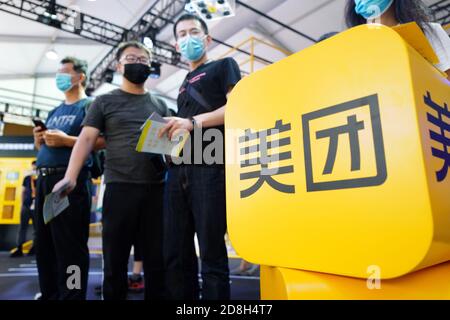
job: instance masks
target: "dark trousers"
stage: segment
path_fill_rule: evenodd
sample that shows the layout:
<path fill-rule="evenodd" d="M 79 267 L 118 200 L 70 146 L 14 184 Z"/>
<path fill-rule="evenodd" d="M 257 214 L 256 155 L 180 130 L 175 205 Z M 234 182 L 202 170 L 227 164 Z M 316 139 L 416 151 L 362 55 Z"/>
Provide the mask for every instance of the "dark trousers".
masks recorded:
<path fill-rule="evenodd" d="M 202 284 L 202 299 L 209 300 L 225 300 L 230 298 L 229 273 L 227 253 L 224 237 L 226 230 L 225 185 L 224 167 L 207 167 L 186 165 L 173 167 L 169 170 L 164 202 L 165 206 L 164 219 L 165 232 L 164 245 L 168 298 L 178 300 L 195 300 L 199 298 L 198 265 L 194 244 L 194 234 L 197 233 L 200 251 Z"/>
<path fill-rule="evenodd" d="M 164 184 L 147 184 L 107 183 L 103 203 L 103 231 L 102 235 L 103 241 L 104 276 L 103 285 L 103 296 L 105 300 L 123 300 L 127 298 L 128 284 L 127 270 L 131 247 L 136 241 L 136 235 L 140 240 L 143 262 L 145 286 L 145 299 L 163 299 L 164 289 L 164 269 L 162 251 L 162 236 L 163 232 L 162 207 Z"/>
<path fill-rule="evenodd" d="M 143 260 L 143 255 L 141 241 L 138 236 L 133 245 L 134 255 L 134 262 L 142 262 Z"/>
<path fill-rule="evenodd" d="M 87 186 L 87 173 L 81 173 L 76 187 L 69 196 L 70 206 L 45 226 L 43 218 L 43 207 L 45 198 L 52 190 L 55 184 L 64 177 L 64 174 L 41 176 L 37 179 L 36 214 L 36 257 L 40 286 L 43 300 L 84 300 L 86 296 L 89 266 L 89 252 L 87 244 L 89 235 L 90 195 Z M 80 289 L 74 288 L 70 285 L 76 283 L 74 276 L 79 275 Z"/>
<path fill-rule="evenodd" d="M 20 250 L 22 249 L 22 245 L 26 242 L 26 237 L 29 224 L 29 221 L 32 220 L 33 226 L 33 237 L 35 237 L 35 225 L 34 210 L 32 210 L 28 207 L 24 205 L 23 204 L 21 210 L 20 223 L 19 230 L 18 234 L 17 245 Z"/>

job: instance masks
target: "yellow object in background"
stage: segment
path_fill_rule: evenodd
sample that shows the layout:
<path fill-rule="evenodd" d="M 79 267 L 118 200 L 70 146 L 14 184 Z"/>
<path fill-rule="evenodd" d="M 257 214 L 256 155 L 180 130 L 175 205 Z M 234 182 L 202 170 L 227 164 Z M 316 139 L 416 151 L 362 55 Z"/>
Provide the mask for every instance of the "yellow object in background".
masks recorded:
<path fill-rule="evenodd" d="M 0 224 L 20 224 L 20 214 L 22 202 L 22 184 L 25 176 L 30 173 L 31 164 L 34 158 L 0 158 Z"/>
<path fill-rule="evenodd" d="M 225 122 L 227 131 L 226 149 L 227 219 L 230 238 L 238 254 L 247 260 L 261 265 L 319 272 L 366 279 L 373 268 L 378 268 L 380 279 L 398 278 L 417 270 L 450 260 L 450 171 L 449 118 L 450 86 L 446 79 L 395 31 L 388 27 L 364 25 L 354 28 L 304 50 L 245 78 L 234 88 L 227 105 Z"/>
<path fill-rule="evenodd" d="M 208 5 L 208 12 L 212 13 L 216 13 L 217 12 L 217 8 L 216 6 L 211 4 L 212 5 Z"/>

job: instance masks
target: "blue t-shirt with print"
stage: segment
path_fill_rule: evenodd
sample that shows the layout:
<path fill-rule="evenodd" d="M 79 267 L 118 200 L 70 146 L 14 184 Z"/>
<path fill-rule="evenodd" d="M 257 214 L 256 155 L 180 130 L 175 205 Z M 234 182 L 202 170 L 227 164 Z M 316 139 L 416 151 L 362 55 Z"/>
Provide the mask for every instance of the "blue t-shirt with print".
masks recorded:
<path fill-rule="evenodd" d="M 89 99 L 83 99 L 70 105 L 63 103 L 49 113 L 46 123 L 46 127 L 50 130 L 55 129 L 60 130 L 71 136 L 77 136 L 80 134 L 82 127 L 81 125 L 86 113 L 85 108 L 88 103 Z M 64 167 L 68 166 L 72 150 L 70 147 L 50 147 L 43 144 L 38 152 L 37 161 L 37 168 L 48 167 Z M 89 159 L 85 165 L 88 166 L 90 162 Z"/>

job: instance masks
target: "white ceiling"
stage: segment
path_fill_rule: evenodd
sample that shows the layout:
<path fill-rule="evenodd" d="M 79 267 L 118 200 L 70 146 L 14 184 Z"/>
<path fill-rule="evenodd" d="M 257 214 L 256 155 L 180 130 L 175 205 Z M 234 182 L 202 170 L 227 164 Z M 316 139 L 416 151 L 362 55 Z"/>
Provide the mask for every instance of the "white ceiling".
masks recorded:
<path fill-rule="evenodd" d="M 68 55 L 74 55 L 88 61 L 92 68 L 111 50 L 109 46 L 82 39 L 77 36 L 44 25 L 2 12 L 0 12 L 0 79 L 26 78 L 35 75 L 52 75 L 58 67 L 58 61 L 49 60 L 44 56 L 48 50 L 54 48 L 61 58 Z M 242 0 L 246 3 L 276 19 L 316 39 L 327 32 L 345 30 L 343 11 L 346 0 Z M 266 41 L 291 52 L 296 52 L 309 46 L 313 43 L 299 35 L 263 18 L 243 7 L 239 7 L 236 16 L 210 24 L 211 35 L 234 46 L 253 36 Z M 77 6 L 85 13 L 108 21 L 127 28 L 131 27 L 156 0 L 57 0 L 58 4 L 69 6 Z M 148 87 L 172 98 L 176 98 L 177 92 L 186 72 L 171 66 L 163 65 L 161 79 L 148 81 Z M 265 45 L 256 45 L 255 54 L 271 61 L 281 60 L 286 55 Z M 229 48 L 215 44 L 211 47 L 210 58 L 217 58 L 226 52 Z M 158 35 L 158 39 L 173 43 L 171 25 Z M 231 55 L 240 63 L 248 58 L 244 53 Z M 264 67 L 263 63 L 256 63 L 255 69 Z M 249 71 L 249 64 L 241 66 L 243 70 Z M 107 85 L 100 92 L 111 89 Z M 426 3 L 432 3 L 436 0 L 427 0 Z M 249 47 L 242 48 L 248 51 Z"/>

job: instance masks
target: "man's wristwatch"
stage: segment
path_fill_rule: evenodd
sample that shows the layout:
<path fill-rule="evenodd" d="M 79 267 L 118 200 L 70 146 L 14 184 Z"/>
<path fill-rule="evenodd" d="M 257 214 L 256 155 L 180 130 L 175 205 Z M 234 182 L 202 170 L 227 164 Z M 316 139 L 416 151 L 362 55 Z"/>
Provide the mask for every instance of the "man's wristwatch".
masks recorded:
<path fill-rule="evenodd" d="M 193 130 L 196 130 L 194 129 L 198 128 L 197 122 L 194 117 L 191 117 L 189 118 L 193 126 Z"/>

